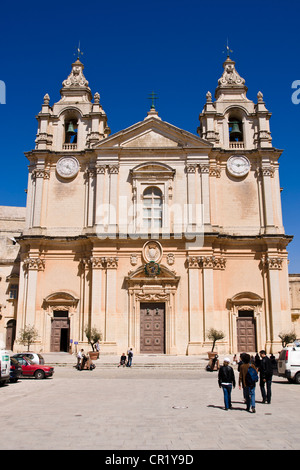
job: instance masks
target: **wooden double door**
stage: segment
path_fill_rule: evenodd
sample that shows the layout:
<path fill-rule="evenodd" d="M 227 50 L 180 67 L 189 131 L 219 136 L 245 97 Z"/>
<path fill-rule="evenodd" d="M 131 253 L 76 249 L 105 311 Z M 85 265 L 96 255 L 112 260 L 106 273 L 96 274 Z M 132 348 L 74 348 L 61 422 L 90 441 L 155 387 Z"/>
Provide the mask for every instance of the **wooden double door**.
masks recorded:
<path fill-rule="evenodd" d="M 140 353 L 157 354 L 165 354 L 165 303 L 140 303 Z"/>
<path fill-rule="evenodd" d="M 252 312 L 247 313 L 239 313 L 237 320 L 237 343 L 239 352 L 255 352 L 257 347 L 256 336 L 256 326 L 255 319 Z"/>
<path fill-rule="evenodd" d="M 52 320 L 51 329 L 51 341 L 50 348 L 51 352 L 69 352 L 70 332 L 70 321 L 67 317 L 68 313 L 66 311 L 65 316 L 63 316 L 64 312 L 59 312 L 55 314 Z"/>

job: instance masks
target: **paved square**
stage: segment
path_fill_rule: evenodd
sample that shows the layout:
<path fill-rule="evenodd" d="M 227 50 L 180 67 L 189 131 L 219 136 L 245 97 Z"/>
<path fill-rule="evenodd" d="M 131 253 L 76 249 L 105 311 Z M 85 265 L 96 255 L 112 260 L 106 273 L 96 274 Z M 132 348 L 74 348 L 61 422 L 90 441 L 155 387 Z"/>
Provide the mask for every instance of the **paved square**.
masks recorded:
<path fill-rule="evenodd" d="M 218 387 L 217 372 L 207 372 L 202 368 L 197 370 L 164 368 L 136 368 L 98 367 L 93 371 L 78 371 L 70 365 L 55 366 L 55 377 L 39 381 L 30 378 L 22 379 L 17 383 L 0 388 L 0 449 L 18 449 L 71 450 L 94 449 L 119 450 L 170 450 L 273 449 L 300 450 L 300 435 L 295 430 L 300 417 L 299 402 L 300 387 L 274 375 L 272 387 L 272 405 L 261 404 L 260 389 L 256 387 L 257 414 L 246 413 L 241 391 L 237 387 L 232 394 L 233 410 L 224 411 L 222 390 Z"/>

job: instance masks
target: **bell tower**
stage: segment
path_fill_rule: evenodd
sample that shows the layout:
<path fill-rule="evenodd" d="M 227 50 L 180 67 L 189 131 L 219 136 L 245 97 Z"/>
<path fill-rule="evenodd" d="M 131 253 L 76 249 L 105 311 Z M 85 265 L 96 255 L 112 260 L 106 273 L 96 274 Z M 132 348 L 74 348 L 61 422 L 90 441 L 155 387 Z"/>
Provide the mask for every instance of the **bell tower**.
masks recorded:
<path fill-rule="evenodd" d="M 269 120 L 272 114 L 266 109 L 262 93 L 258 91 L 257 98 L 257 104 L 247 98 L 247 88 L 245 84 L 245 80 L 240 76 L 235 67 L 235 62 L 228 55 L 223 65 L 224 70 L 221 77 L 218 81 L 218 85 L 215 91 L 215 101 L 213 102 L 211 93 L 207 91 L 206 98 L 206 102 L 203 110 L 199 117 L 200 125 L 198 132 L 201 137 L 213 143 L 215 147 L 219 147 L 230 150 L 250 150 L 260 148 L 272 148 L 272 142 L 269 125 Z"/>
<path fill-rule="evenodd" d="M 110 134 L 110 130 L 107 124 L 107 117 L 100 103 L 100 96 L 97 91 L 94 95 L 94 102 L 92 102 L 92 94 L 87 81 L 83 73 L 84 66 L 78 58 L 72 65 L 72 70 L 68 77 L 64 80 L 60 91 L 61 99 L 51 107 L 50 104 L 50 98 L 47 93 L 44 97 L 44 102 L 41 110 L 37 117 L 38 123 L 38 131 L 36 139 L 36 150 L 71 151 L 81 151 L 91 147 L 93 144 L 98 142 Z"/>

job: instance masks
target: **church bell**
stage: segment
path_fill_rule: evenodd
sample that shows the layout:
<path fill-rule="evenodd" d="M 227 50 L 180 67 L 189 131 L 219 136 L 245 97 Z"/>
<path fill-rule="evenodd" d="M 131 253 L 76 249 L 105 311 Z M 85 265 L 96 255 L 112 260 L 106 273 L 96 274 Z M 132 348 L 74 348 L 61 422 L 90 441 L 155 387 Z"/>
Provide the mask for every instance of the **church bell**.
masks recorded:
<path fill-rule="evenodd" d="M 67 133 L 68 135 L 72 136 L 76 134 L 75 130 L 74 129 L 73 124 L 71 121 L 68 126 Z"/>
<path fill-rule="evenodd" d="M 238 121 L 234 121 L 230 123 L 231 125 L 230 138 L 231 142 L 232 140 L 236 140 L 241 141 L 242 139 L 242 133 L 240 129 L 239 123 Z"/>

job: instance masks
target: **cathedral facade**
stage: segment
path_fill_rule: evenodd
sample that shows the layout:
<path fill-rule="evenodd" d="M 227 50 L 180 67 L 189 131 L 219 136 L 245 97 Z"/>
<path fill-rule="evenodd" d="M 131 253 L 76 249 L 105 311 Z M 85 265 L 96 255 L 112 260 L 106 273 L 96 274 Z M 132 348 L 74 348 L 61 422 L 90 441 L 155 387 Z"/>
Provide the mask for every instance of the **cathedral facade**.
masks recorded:
<path fill-rule="evenodd" d="M 291 237 L 285 234 L 282 220 L 279 175 L 279 158 L 282 151 L 273 147 L 269 124 L 270 115 L 260 91 L 256 103 L 248 99 L 245 81 L 237 72 L 234 61 L 227 57 L 214 95 L 207 93 L 198 131 L 195 135 L 162 120 L 153 105 L 142 121 L 111 136 L 99 93 L 92 94 L 79 59 L 73 63 L 70 75 L 63 81 L 60 100 L 52 105 L 46 94 L 39 116 L 35 149 L 26 153 L 29 164 L 27 203 L 20 230 L 14 233 L 16 256 L 5 276 L 7 284 L 17 286 L 17 295 L 6 312 L 2 309 L 0 329 L 14 352 L 24 349 L 18 342 L 18 334 L 26 326 L 35 326 L 39 336 L 32 349 L 43 352 L 73 350 L 74 346 L 87 348 L 86 327 L 94 327 L 102 333 L 101 352 L 109 354 L 119 354 L 132 347 L 136 354 L 201 354 L 212 348 L 208 332 L 212 327 L 224 333 L 224 339 L 217 343 L 219 352 L 235 353 L 244 351 L 253 352 L 262 349 L 275 353 L 281 349 L 280 331 L 292 329 L 287 251 Z M 7 335 L 9 321 L 11 328 L 9 341 Z"/>

